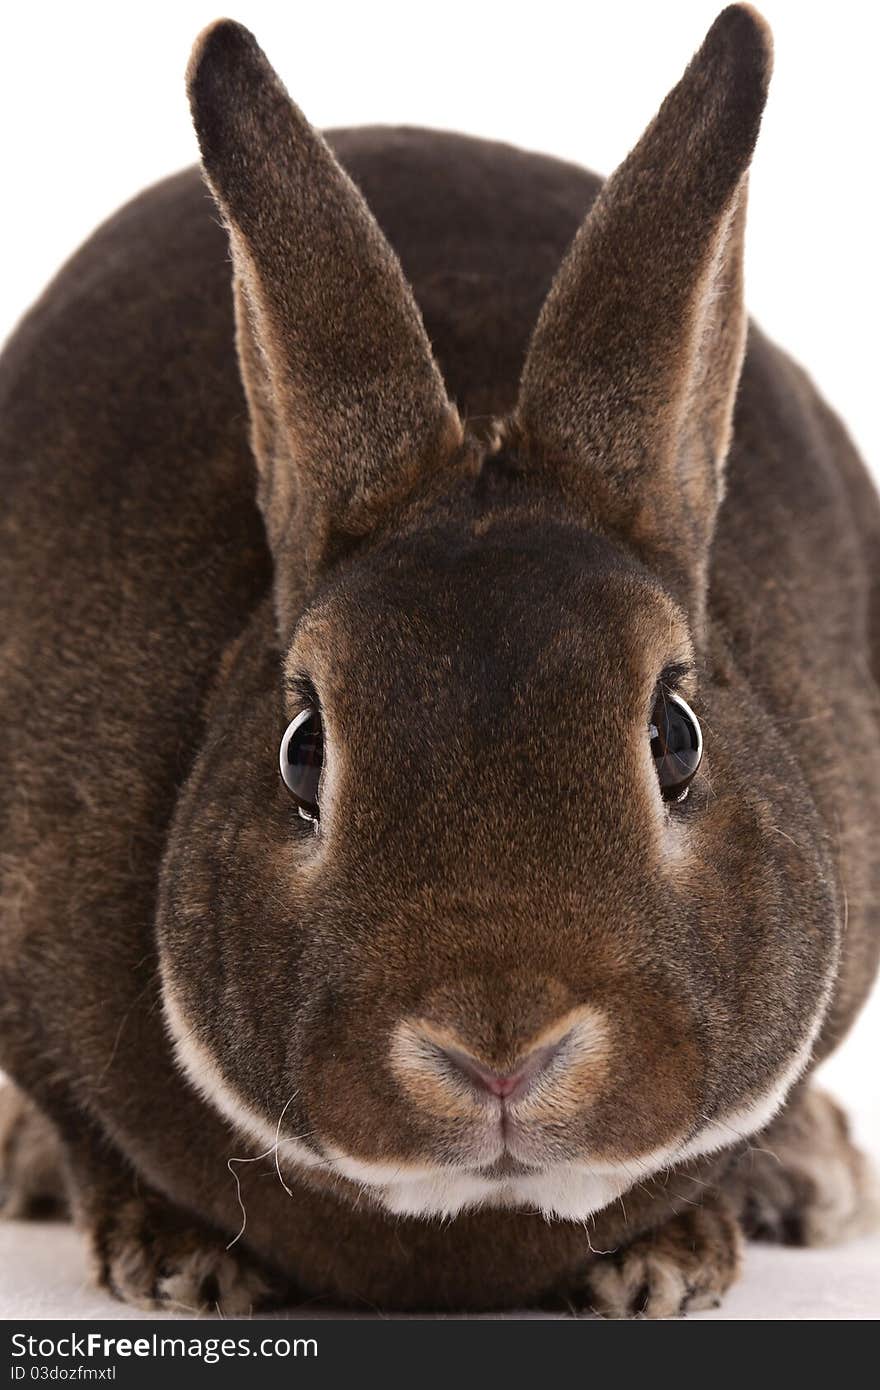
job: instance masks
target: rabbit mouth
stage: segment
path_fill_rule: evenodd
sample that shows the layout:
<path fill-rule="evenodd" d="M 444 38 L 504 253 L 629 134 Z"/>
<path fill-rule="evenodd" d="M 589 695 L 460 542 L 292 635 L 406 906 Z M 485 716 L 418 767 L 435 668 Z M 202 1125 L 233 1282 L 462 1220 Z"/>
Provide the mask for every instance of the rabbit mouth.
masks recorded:
<path fill-rule="evenodd" d="M 532 1170 L 524 1163 L 506 1151 L 497 1160 L 485 1167 L 482 1171 L 484 1177 L 493 1181 L 505 1182 L 511 1179 L 529 1176 Z"/>

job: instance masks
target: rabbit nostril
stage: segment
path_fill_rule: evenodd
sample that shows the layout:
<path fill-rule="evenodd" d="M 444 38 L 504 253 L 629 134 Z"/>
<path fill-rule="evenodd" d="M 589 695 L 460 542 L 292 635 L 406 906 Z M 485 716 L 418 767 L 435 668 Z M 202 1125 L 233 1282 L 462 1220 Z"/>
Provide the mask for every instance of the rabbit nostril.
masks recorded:
<path fill-rule="evenodd" d="M 541 1075 L 558 1050 L 559 1044 L 535 1049 L 514 1071 L 502 1073 L 487 1067 L 467 1053 L 455 1048 L 444 1047 L 442 1051 L 447 1064 L 466 1077 L 473 1086 L 505 1101 L 517 1100 Z"/>
<path fill-rule="evenodd" d="M 518 1072 L 511 1075 L 498 1075 L 494 1074 L 479 1077 L 481 1081 L 490 1092 L 501 1098 L 508 1098 L 518 1087 L 522 1079 L 522 1073 Z"/>

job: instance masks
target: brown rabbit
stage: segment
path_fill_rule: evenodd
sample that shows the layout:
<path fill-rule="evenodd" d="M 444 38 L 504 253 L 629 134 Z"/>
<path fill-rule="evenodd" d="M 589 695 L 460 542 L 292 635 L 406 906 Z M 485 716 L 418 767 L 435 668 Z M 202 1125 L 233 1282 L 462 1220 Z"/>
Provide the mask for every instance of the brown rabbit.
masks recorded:
<path fill-rule="evenodd" d="M 569 164 L 454 135 L 375 128 L 318 136 L 291 102 L 248 31 L 222 20 L 199 38 L 188 77 L 205 173 L 227 233 L 194 170 L 152 188 L 103 226 L 53 283 L 8 344 L 2 367 L 3 888 L 0 945 L 0 1063 L 12 1077 L 2 1143 L 11 1211 L 67 1197 L 92 1242 L 100 1280 L 123 1299 L 239 1309 L 304 1295 L 397 1308 L 486 1308 L 563 1302 L 613 1315 L 671 1315 L 715 1301 L 735 1277 L 743 1232 L 802 1242 L 841 1238 L 869 1218 L 869 1177 L 835 1107 L 804 1079 L 845 1032 L 868 991 L 878 957 L 880 770 L 878 499 L 842 427 L 798 368 L 746 321 L 741 294 L 746 179 L 770 76 L 770 35 L 754 10 L 727 8 L 639 144 L 607 183 Z"/>

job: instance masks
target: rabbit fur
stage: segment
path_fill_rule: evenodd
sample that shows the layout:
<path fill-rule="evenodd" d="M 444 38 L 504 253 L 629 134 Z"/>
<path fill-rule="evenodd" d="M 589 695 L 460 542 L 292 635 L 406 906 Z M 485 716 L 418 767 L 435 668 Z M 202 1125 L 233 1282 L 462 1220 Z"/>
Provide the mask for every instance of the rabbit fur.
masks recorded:
<path fill-rule="evenodd" d="M 14 1082 L 0 1126 L 10 1212 L 22 1212 L 40 1153 L 40 1200 L 57 1194 L 89 1234 L 98 1278 L 124 1299 L 232 1312 L 303 1297 L 390 1308 L 493 1308 L 553 1303 L 613 1315 L 667 1316 L 717 1301 L 737 1273 L 743 1233 L 803 1241 L 851 1234 L 871 1213 L 870 1178 L 837 1109 L 808 1083 L 808 1072 L 841 1040 L 869 990 L 879 956 L 878 498 L 845 430 L 801 369 L 746 319 L 742 285 L 746 185 L 772 65 L 768 27 L 747 4 L 725 9 L 640 142 L 607 182 L 569 163 L 458 135 L 404 128 L 313 131 L 243 27 L 221 20 L 198 39 L 187 79 L 205 175 L 190 169 L 148 190 L 108 221 L 62 270 L 10 339 L 0 367 L 2 681 L 0 1063 Z M 683 802 L 662 800 L 646 733 L 659 684 L 691 704 L 704 730 L 704 760 Z M 300 818 L 277 772 L 280 734 L 303 707 L 320 708 L 325 754 L 318 826 Z M 470 1081 L 511 1074 L 538 1054 L 545 1071 L 510 1102 Z"/>

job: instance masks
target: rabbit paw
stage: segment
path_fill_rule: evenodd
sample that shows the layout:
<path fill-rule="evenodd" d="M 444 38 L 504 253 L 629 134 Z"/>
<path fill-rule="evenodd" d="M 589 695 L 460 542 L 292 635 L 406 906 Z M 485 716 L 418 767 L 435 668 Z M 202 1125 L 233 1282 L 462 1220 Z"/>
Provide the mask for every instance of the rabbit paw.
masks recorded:
<path fill-rule="evenodd" d="M 875 1171 L 850 1139 L 847 1119 L 837 1103 L 822 1091 L 810 1090 L 740 1159 L 727 1186 L 736 1202 L 743 1228 L 750 1239 L 800 1246 L 817 1246 L 840 1243 L 880 1226 L 880 1188 Z"/>
<path fill-rule="evenodd" d="M 159 1199 L 151 1196 L 126 1199 L 92 1225 L 91 1235 L 99 1282 L 120 1300 L 146 1309 L 167 1308 L 197 1314 L 216 1311 L 225 1316 L 247 1314 L 278 1300 L 280 1292 L 244 1251 L 227 1250 L 222 1238 L 196 1226 Z"/>
<path fill-rule="evenodd" d="M 676 1215 L 661 1226 L 619 1250 L 598 1258 L 585 1269 L 578 1303 L 605 1318 L 673 1318 L 695 1310 L 717 1306 L 739 1272 L 742 1243 L 737 1220 L 723 1202 L 708 1198 L 706 1203 Z"/>
<path fill-rule="evenodd" d="M 51 1124 L 23 1093 L 10 1083 L 0 1083 L 0 1217 L 7 1219 L 57 1219 L 68 1215 L 68 1200 L 59 1142 Z"/>

